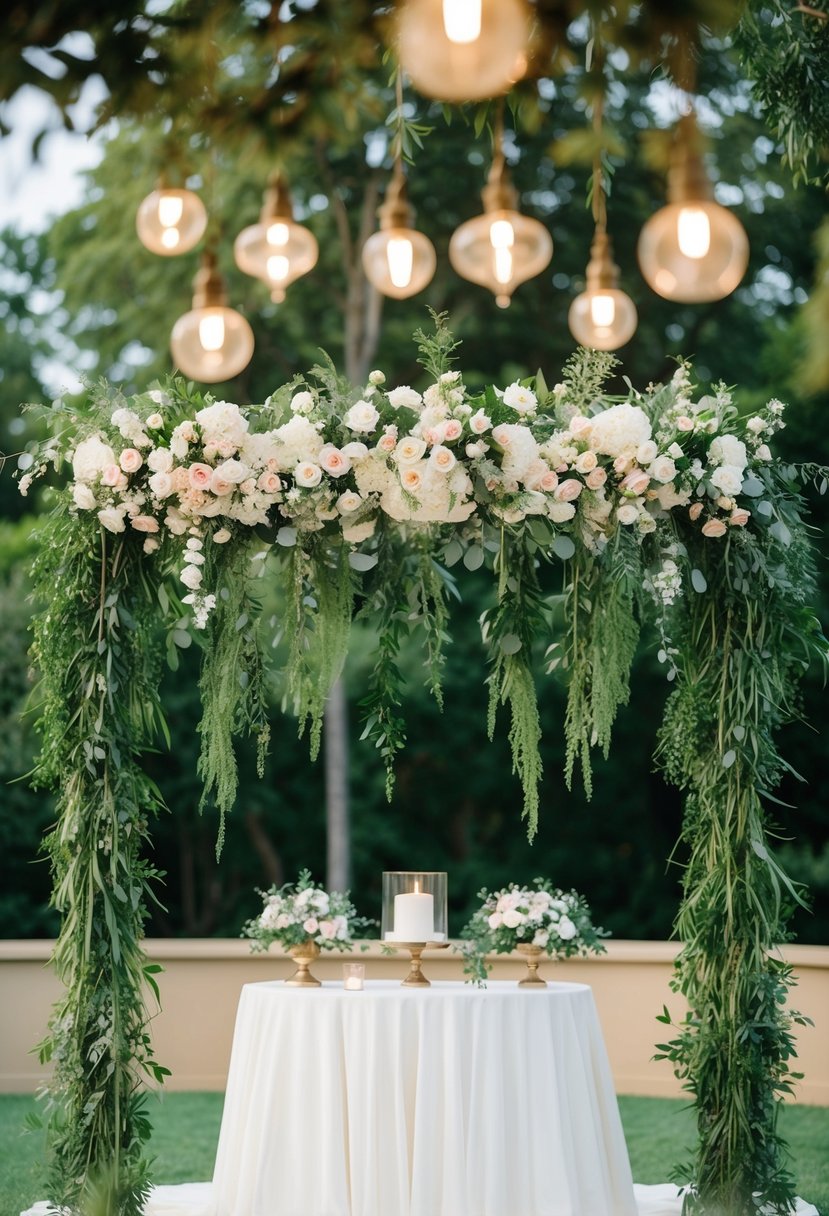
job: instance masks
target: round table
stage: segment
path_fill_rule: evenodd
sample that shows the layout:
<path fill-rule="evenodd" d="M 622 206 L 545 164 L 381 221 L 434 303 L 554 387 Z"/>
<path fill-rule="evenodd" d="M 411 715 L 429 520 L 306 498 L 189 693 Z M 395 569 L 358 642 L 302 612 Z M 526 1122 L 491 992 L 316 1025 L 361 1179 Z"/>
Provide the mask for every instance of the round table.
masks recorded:
<path fill-rule="evenodd" d="M 614 1090 L 591 990 L 586 985 L 554 983 L 538 991 L 521 990 L 513 983 L 490 983 L 486 989 L 444 982 L 423 991 L 375 981 L 356 993 L 330 983 L 310 992 L 271 982 L 245 985 L 239 1003 L 212 1193 L 215 1216 L 636 1216 L 630 1170 Z"/>

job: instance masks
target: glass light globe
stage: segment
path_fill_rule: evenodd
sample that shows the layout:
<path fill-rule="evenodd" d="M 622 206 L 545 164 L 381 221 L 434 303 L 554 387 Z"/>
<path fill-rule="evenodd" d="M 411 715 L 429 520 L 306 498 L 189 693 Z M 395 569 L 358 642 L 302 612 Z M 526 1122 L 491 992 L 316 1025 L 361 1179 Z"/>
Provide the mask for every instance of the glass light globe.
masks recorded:
<path fill-rule="evenodd" d="M 392 228 L 376 232 L 365 243 L 362 253 L 363 268 L 369 281 L 384 295 L 400 299 L 407 298 L 424 289 L 434 276 L 436 265 L 436 254 L 432 242 L 422 233 L 412 228 Z"/>
<path fill-rule="evenodd" d="M 398 59 L 416 88 L 428 96 L 445 101 L 479 100 L 503 94 L 525 73 L 527 64 L 527 48 L 530 32 L 530 14 L 525 0 L 407 0 L 400 7 L 397 25 Z"/>
<path fill-rule="evenodd" d="M 618 288 L 619 270 L 613 261 L 610 240 L 603 226 L 597 228 L 591 248 L 591 256 L 586 275 L 586 289 L 573 300 L 568 313 L 568 323 L 572 334 L 581 345 L 599 350 L 615 350 L 625 344 L 634 334 L 638 321 L 637 310 L 631 298 Z"/>
<path fill-rule="evenodd" d="M 164 256 L 175 256 L 192 250 L 206 231 L 207 213 L 199 196 L 190 190 L 159 187 L 141 202 L 136 217 L 136 228 L 140 240 L 151 252 Z"/>
<path fill-rule="evenodd" d="M 449 246 L 449 261 L 460 276 L 488 288 L 494 293 L 499 307 L 508 308 L 513 291 L 523 282 L 540 273 L 551 260 L 553 249 L 552 239 L 545 225 L 518 212 L 518 192 L 510 181 L 503 152 L 498 148 L 482 194 L 484 213 L 459 226 L 452 235 Z"/>
<path fill-rule="evenodd" d="M 267 191 L 259 222 L 242 230 L 234 241 L 234 255 L 236 263 L 243 272 L 264 281 L 271 291 L 271 297 L 277 304 L 284 300 L 287 287 L 297 279 L 311 270 L 317 263 L 319 251 L 317 240 L 308 229 L 294 221 L 290 197 L 285 179 L 278 174 L 272 178 Z"/>
<path fill-rule="evenodd" d="M 406 190 L 406 181 L 401 165 L 397 163 L 383 203 L 378 209 L 381 229 L 368 238 L 362 249 L 362 263 L 367 278 L 383 295 L 399 299 L 408 298 L 425 288 L 432 278 L 436 268 L 436 253 L 431 241 L 414 227 L 415 212 L 408 202 Z"/>
<path fill-rule="evenodd" d="M 214 383 L 227 380 L 241 372 L 250 361 L 254 347 L 254 338 L 250 325 L 241 314 L 227 306 L 227 298 L 223 280 L 216 267 L 215 255 L 209 252 L 203 255 L 202 265 L 194 280 L 193 309 L 176 320 L 171 337 L 171 352 L 176 365 L 185 375 L 201 382 Z"/>
<path fill-rule="evenodd" d="M 655 292 L 667 299 L 687 303 L 709 302 L 723 298 L 735 290 L 745 274 L 749 255 L 748 237 L 740 221 L 726 208 L 708 199 L 703 198 L 671 203 L 654 214 L 645 224 L 640 234 L 637 252 L 643 276 Z"/>
<path fill-rule="evenodd" d="M 642 274 L 654 291 L 670 300 L 686 303 L 708 302 L 724 298 L 738 286 L 747 268 L 749 252 L 748 238 L 742 225 L 733 213 L 712 200 L 712 188 L 699 151 L 699 136 L 693 115 L 683 116 L 677 127 L 668 178 L 668 204 L 647 221 L 640 234 L 637 251 Z"/>

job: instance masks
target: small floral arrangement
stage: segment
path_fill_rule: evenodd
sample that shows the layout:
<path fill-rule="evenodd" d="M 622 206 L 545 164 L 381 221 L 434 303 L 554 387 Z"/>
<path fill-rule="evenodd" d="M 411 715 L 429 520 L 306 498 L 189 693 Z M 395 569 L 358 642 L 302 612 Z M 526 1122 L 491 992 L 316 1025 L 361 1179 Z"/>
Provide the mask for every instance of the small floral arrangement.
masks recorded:
<path fill-rule="evenodd" d="M 609 935 L 606 931 L 593 925 L 589 906 L 583 897 L 574 890 L 566 892 L 554 887 L 548 879 L 536 878 L 533 887 L 521 887 L 512 882 L 507 888 L 490 894 L 485 888 L 478 894 L 483 902 L 462 931 L 465 972 L 475 984 L 483 984 L 490 969 L 485 957 L 491 953 L 509 953 L 522 944 L 538 946 L 550 957 L 561 958 L 605 952 L 600 939 Z"/>
<path fill-rule="evenodd" d="M 242 936 L 251 939 L 253 951 L 266 951 L 273 941 L 279 942 L 286 950 L 310 941 L 324 950 L 346 950 L 352 947 L 355 933 L 372 925 L 370 920 L 359 917 L 347 893 L 327 892 L 312 880 L 310 870 L 301 871 L 296 883 L 286 883 L 281 888 L 272 887 L 268 892 L 260 892 L 264 901 L 263 912 L 243 925 Z"/>

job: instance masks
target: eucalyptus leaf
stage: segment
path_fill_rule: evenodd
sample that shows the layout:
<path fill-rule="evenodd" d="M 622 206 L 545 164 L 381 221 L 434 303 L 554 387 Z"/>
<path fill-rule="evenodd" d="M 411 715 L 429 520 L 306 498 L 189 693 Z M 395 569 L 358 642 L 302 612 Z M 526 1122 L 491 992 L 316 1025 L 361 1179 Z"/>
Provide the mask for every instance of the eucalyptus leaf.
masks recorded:
<path fill-rule="evenodd" d="M 765 486 L 759 479 L 750 474 L 743 482 L 740 493 L 752 497 L 758 497 L 765 492 Z"/>
<path fill-rule="evenodd" d="M 484 550 L 479 546 L 471 546 L 466 549 L 463 558 L 463 563 L 466 569 L 470 571 L 478 570 L 483 564 L 484 560 Z"/>
<path fill-rule="evenodd" d="M 288 526 L 284 526 L 279 528 L 276 534 L 276 543 L 282 547 L 289 548 L 296 545 L 297 537 L 297 532 L 295 528 Z"/>
<path fill-rule="evenodd" d="M 700 569 L 694 568 L 691 572 L 691 582 L 695 591 L 700 594 L 704 594 L 707 590 L 708 584 L 704 574 Z"/>
<path fill-rule="evenodd" d="M 507 655 L 514 655 L 521 649 L 522 645 L 520 638 L 516 635 L 512 634 L 507 634 L 499 640 L 499 646 L 502 652 Z"/>
<path fill-rule="evenodd" d="M 576 549 L 575 544 L 569 536 L 562 534 L 556 536 L 551 545 L 551 551 L 562 560 L 569 560 L 575 553 Z"/>
<path fill-rule="evenodd" d="M 351 567 L 358 572 L 366 572 L 374 568 L 378 562 L 378 558 L 376 554 L 372 554 L 359 552 L 353 552 L 349 554 L 348 560 Z"/>
<path fill-rule="evenodd" d="M 730 749 L 723 755 L 722 762 L 723 768 L 728 769 L 735 763 L 737 755 L 736 750 Z"/>

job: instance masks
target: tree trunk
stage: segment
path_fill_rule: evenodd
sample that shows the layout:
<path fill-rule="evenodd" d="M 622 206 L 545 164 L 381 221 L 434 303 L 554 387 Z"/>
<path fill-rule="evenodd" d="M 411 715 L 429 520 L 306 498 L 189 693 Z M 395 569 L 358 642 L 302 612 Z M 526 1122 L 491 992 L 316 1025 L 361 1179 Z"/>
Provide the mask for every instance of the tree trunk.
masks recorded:
<path fill-rule="evenodd" d="M 322 152 L 320 161 L 337 223 L 346 282 L 344 326 L 345 375 L 353 386 L 364 385 L 378 346 L 382 311 L 382 296 L 368 283 L 362 270 L 361 253 L 364 242 L 374 230 L 378 191 L 376 174 L 370 177 L 364 187 L 358 234 L 352 236 L 347 207 L 331 178 Z M 327 702 L 324 719 L 325 787 L 327 850 L 326 884 L 329 890 L 346 890 L 350 884 L 351 846 L 348 776 L 348 719 L 345 686 L 341 676 L 333 685 Z"/>

